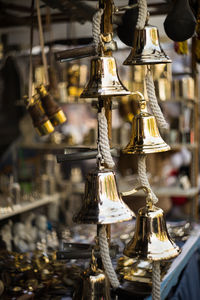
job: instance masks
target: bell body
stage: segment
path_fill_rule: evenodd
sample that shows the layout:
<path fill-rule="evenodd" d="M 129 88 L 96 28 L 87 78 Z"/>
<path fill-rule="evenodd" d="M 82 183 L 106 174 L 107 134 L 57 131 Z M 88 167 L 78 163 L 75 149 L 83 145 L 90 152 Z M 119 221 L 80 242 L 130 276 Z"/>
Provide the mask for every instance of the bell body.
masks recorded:
<path fill-rule="evenodd" d="M 119 194 L 116 183 L 115 175 L 113 171 L 106 169 L 102 170 L 97 169 L 90 172 L 87 177 L 85 187 L 85 192 L 83 201 L 83 205 L 79 213 L 73 218 L 76 223 L 97 224 L 109 224 L 121 222 L 126 221 L 132 219 L 134 214 L 122 200 Z"/>
<path fill-rule="evenodd" d="M 133 238 L 127 245 L 124 250 L 125 255 L 132 258 L 135 257 L 146 259 L 154 261 L 167 260 L 175 257 L 179 254 L 180 250 L 178 246 L 172 241 L 168 233 L 166 226 L 166 222 L 163 213 L 162 209 L 152 206 L 152 208 L 144 207 L 139 210 L 137 215 L 135 233 Z"/>
<path fill-rule="evenodd" d="M 88 274 L 86 273 L 84 278 L 83 281 L 83 285 L 82 296 L 78 299 L 85 300 L 100 300 L 98 299 L 105 300 L 110 300 L 110 294 L 109 283 L 107 278 L 103 272 L 97 269 L 95 273 Z"/>
<path fill-rule="evenodd" d="M 155 117 L 150 114 L 147 112 L 141 112 L 133 118 L 132 125 L 132 132 L 131 139 L 129 143 L 125 148 L 122 153 L 129 154 L 144 154 L 151 153 L 162 152 L 170 150 L 170 146 L 166 144 L 160 135 L 156 122 Z"/>
<path fill-rule="evenodd" d="M 86 87 L 82 93 L 80 97 L 83 98 L 93 98 L 102 96 L 123 96 L 128 95 L 131 93 L 126 89 L 128 88 L 124 87 L 120 80 L 118 76 L 117 70 L 116 63 L 115 59 L 112 57 L 96 57 L 91 60 L 91 62 L 90 79 Z"/>
<path fill-rule="evenodd" d="M 123 64 L 126 65 L 140 65 L 166 63 L 171 63 L 170 59 L 165 53 L 161 47 L 159 40 L 159 36 L 157 27 L 149 25 L 146 25 L 143 30 L 135 29 L 134 34 L 134 38 L 133 47 L 130 54 Z"/>

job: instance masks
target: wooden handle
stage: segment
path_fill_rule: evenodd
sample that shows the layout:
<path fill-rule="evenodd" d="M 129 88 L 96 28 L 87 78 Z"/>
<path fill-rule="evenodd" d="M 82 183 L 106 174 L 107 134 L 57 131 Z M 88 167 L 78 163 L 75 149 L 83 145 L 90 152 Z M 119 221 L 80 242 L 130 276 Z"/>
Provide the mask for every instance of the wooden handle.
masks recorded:
<path fill-rule="evenodd" d="M 62 62 L 69 61 L 82 58 L 96 55 L 96 50 L 94 45 L 92 45 L 88 46 L 80 47 L 63 51 L 55 53 L 55 59 L 58 61 Z"/>

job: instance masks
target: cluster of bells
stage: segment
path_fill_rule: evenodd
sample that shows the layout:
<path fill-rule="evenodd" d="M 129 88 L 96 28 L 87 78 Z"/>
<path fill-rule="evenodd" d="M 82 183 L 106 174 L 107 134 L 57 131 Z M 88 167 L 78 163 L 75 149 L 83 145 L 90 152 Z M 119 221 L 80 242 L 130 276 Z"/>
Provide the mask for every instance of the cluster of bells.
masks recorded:
<path fill-rule="evenodd" d="M 48 88 L 41 84 L 37 89 L 37 93 L 30 99 L 26 98 L 25 101 L 27 108 L 28 111 L 32 119 L 33 124 L 39 136 L 47 135 L 48 134 L 53 132 L 54 131 L 54 127 L 63 123 L 66 121 L 66 117 L 62 109 L 54 100 L 51 94 L 49 93 Z"/>
<path fill-rule="evenodd" d="M 134 214 L 122 200 L 123 195 L 118 192 L 115 175 L 113 171 L 108 169 L 97 168 L 90 172 L 86 178 L 85 191 L 82 207 L 77 215 L 73 216 L 76 223 L 93 224 L 111 224 L 130 220 Z M 136 258 L 154 261 L 168 260 L 175 257 L 179 254 L 180 250 L 171 239 L 166 228 L 166 223 L 162 209 L 158 208 L 153 205 L 147 205 L 138 211 L 136 222 L 135 234 L 124 250 L 124 254 L 130 258 Z M 132 136 L 130 142 L 123 151 L 125 154 L 142 154 L 160 152 L 169 150 L 170 148 L 161 137 L 155 119 L 147 110 L 147 103 L 142 96 L 139 102 L 140 106 L 139 113 L 134 116 L 132 123 Z M 131 94 L 123 85 L 118 77 L 116 63 L 113 57 L 98 56 L 91 60 L 91 70 L 89 82 L 80 97 L 87 98 L 117 96 L 122 96 Z M 134 45 L 129 56 L 123 64 L 130 65 L 140 65 L 171 62 L 160 46 L 157 28 L 147 24 L 143 30 L 136 30 L 134 41 Z M 96 291 L 102 295 L 103 288 L 99 286 L 99 280 L 94 280 L 95 273 L 93 268 L 93 271 L 87 271 L 87 291 L 95 290 L 96 283 Z M 98 299 L 92 296 L 86 299 Z M 96 276 L 100 276 L 97 271 Z M 104 299 L 109 299 L 104 295 Z"/>

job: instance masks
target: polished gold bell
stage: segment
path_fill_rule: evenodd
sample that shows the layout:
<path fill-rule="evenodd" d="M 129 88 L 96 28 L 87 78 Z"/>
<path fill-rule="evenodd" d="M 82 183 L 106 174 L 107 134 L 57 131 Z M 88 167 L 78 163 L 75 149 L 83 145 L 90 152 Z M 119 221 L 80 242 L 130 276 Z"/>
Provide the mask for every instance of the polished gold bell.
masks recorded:
<path fill-rule="evenodd" d="M 80 97 L 85 98 L 91 98 L 103 96 L 123 96 L 128 95 L 131 93 L 126 89 L 128 88 L 124 87 L 120 80 L 118 76 L 117 70 L 116 63 L 115 59 L 112 57 L 107 57 L 99 56 L 101 57 L 96 57 L 91 60 L 90 80 L 89 81 L 86 87 L 82 93 Z"/>
<path fill-rule="evenodd" d="M 170 150 L 170 146 L 166 144 L 160 135 L 155 118 L 155 117 L 148 113 L 147 110 L 146 100 L 142 99 L 141 99 L 139 103 L 140 107 L 140 112 L 136 115 L 134 117 L 132 121 L 132 134 L 131 139 L 129 143 L 125 148 L 122 153 L 129 154 L 144 154 L 151 153 L 162 152 Z"/>
<path fill-rule="evenodd" d="M 134 236 L 124 249 L 124 254 L 131 258 L 138 257 L 136 258 L 146 259 L 154 261 L 166 260 L 171 259 L 175 257 L 179 254 L 180 250 L 178 246 L 172 241 L 168 233 L 166 226 L 166 222 L 164 216 L 163 210 L 153 205 L 140 208 L 136 219 L 136 225 L 135 232 Z"/>
<path fill-rule="evenodd" d="M 88 269 L 83 273 L 82 277 L 82 283 L 79 289 L 76 290 L 73 297 L 73 300 L 100 300 L 98 299 L 105 300 L 110 300 L 110 287 L 109 282 L 107 277 L 102 270 L 98 268 L 94 255 L 92 255 L 92 260 Z"/>
<path fill-rule="evenodd" d="M 170 59 L 165 53 L 161 47 L 159 40 L 159 35 L 157 27 L 149 25 L 145 25 L 144 29 L 135 29 L 134 34 L 133 48 L 132 49 L 130 54 L 123 64 L 126 65 L 140 65 L 164 63 L 171 63 Z"/>
<path fill-rule="evenodd" d="M 122 200 L 117 189 L 116 181 L 114 172 L 112 170 L 104 169 L 103 170 L 95 169 L 88 174 L 86 181 L 85 188 L 85 192 L 83 201 L 83 205 L 79 213 L 73 218 L 76 223 L 97 224 L 109 224 L 121 222 L 126 221 L 132 219 L 134 214 Z"/>

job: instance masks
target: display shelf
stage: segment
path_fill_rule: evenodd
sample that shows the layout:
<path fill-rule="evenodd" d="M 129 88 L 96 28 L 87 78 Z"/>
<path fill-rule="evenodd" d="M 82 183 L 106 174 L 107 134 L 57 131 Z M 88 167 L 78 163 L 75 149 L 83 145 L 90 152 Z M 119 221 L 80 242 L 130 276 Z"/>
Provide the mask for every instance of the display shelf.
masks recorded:
<path fill-rule="evenodd" d="M 16 215 L 21 214 L 28 211 L 38 208 L 42 206 L 50 204 L 55 202 L 58 201 L 59 197 L 59 193 L 56 193 L 52 195 L 48 195 L 42 196 L 40 200 L 35 200 L 34 202 L 22 204 L 20 207 L 14 208 L 12 212 L 7 213 L 3 214 L 0 214 L 0 220 L 4 220 L 4 219 L 12 217 Z"/>
<path fill-rule="evenodd" d="M 162 280 L 161 285 L 161 300 L 165 300 L 168 295 L 173 286 L 174 286 L 178 283 L 179 277 L 181 273 L 189 261 L 192 256 L 196 251 L 196 250 L 200 248 L 200 226 L 196 224 L 196 228 L 192 231 L 190 236 L 182 248 L 182 251 L 180 255 L 173 261 L 167 273 Z M 147 298 L 144 299 L 148 300 L 151 300 L 152 298 L 151 296 Z"/>
<path fill-rule="evenodd" d="M 198 148 L 198 144 L 196 143 L 172 143 L 174 144 L 170 144 L 171 150 L 175 151 L 179 151 L 180 150 L 184 147 L 188 149 L 189 150 L 197 149 Z"/>
<path fill-rule="evenodd" d="M 173 197 L 184 197 L 191 198 L 197 195 L 198 193 L 198 187 L 193 187 L 189 189 L 185 190 L 181 188 L 175 187 L 153 187 L 152 185 L 152 189 L 155 193 L 158 198 L 161 197 L 166 197 L 164 196 Z M 144 192 L 143 191 L 139 191 L 137 194 L 137 196 L 144 196 Z"/>

